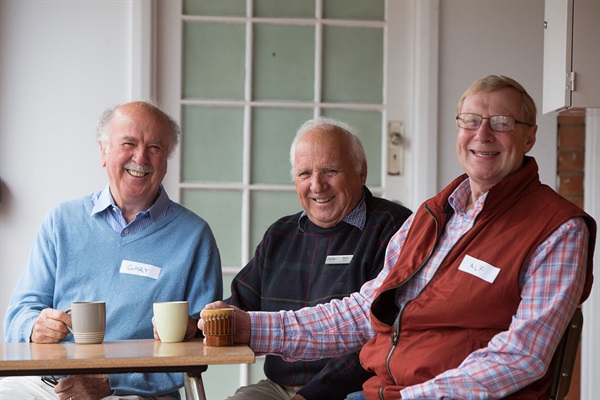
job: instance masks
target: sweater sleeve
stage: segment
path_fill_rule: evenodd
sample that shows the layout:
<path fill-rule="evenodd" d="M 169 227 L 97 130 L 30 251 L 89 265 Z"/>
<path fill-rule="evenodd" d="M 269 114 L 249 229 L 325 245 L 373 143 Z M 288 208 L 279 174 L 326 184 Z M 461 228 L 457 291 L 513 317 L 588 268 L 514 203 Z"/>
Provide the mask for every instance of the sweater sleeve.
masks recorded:
<path fill-rule="evenodd" d="M 185 298 L 189 303 L 189 307 L 190 311 L 200 311 L 209 303 L 223 298 L 223 284 L 220 254 L 212 231 L 207 223 L 204 221 L 200 228 L 200 233 L 195 253 L 193 255 L 193 259 L 186 284 Z"/>
<path fill-rule="evenodd" d="M 200 230 L 198 243 L 188 278 L 185 298 L 189 303 L 190 317 L 198 322 L 200 318 L 200 313 L 206 304 L 223 298 L 222 272 L 220 254 L 213 234 L 208 224 L 204 222 Z M 204 337 L 202 331 L 198 329 L 196 333 L 195 337 L 200 338 Z"/>

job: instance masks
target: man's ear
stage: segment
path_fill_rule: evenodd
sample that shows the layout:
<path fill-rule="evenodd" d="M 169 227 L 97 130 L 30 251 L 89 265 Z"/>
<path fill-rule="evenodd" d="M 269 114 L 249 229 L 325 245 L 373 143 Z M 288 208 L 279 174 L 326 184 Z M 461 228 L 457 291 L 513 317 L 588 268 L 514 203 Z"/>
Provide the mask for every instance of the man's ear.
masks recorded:
<path fill-rule="evenodd" d="M 101 141 L 98 141 L 98 143 L 102 158 L 102 167 L 105 167 L 106 165 L 106 156 L 107 150 L 103 145 Z"/>
<path fill-rule="evenodd" d="M 538 127 L 536 124 L 528 129 L 525 139 L 525 153 L 528 153 L 533 147 L 536 141 L 536 135 Z"/>
<path fill-rule="evenodd" d="M 365 184 L 366 186 L 367 174 L 367 165 L 365 162 L 362 167 L 361 179 L 363 187 Z"/>

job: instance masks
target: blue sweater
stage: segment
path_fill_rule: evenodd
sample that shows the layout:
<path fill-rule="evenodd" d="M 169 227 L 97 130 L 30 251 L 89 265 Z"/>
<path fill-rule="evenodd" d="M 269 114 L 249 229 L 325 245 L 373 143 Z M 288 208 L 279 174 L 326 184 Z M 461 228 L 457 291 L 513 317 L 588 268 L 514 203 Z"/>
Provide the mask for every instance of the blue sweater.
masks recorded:
<path fill-rule="evenodd" d="M 43 221 L 31 251 L 27 266 L 21 276 L 12 295 L 4 323 L 5 341 L 10 342 L 29 342 L 34 323 L 41 311 L 46 308 L 65 310 L 75 301 L 106 301 L 107 316 L 105 340 L 153 338 L 152 312 L 153 302 L 181 300 L 188 300 L 191 310 L 203 309 L 205 304 L 222 298 L 222 281 L 220 255 L 212 232 L 204 220 L 177 203 L 172 203 L 172 210 L 168 215 L 137 234 L 121 237 L 98 214 L 91 216 L 92 204 L 89 196 L 82 199 L 64 203 L 50 211 Z M 183 386 L 182 373 L 135 374 L 110 374 L 110 385 L 116 395 L 155 395 L 171 393 Z M 131 261 L 160 268 L 157 278 L 133 274 L 128 266 Z M 65 340 L 74 341 L 70 333 Z"/>

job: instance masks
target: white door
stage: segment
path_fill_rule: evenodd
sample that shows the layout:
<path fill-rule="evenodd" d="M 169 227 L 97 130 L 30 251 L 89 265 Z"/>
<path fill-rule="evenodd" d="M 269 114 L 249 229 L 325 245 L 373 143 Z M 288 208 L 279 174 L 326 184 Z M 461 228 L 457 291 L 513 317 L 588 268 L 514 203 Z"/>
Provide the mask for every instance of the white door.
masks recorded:
<path fill-rule="evenodd" d="M 406 177 L 418 175 L 420 167 L 415 162 L 415 146 L 435 136 L 435 131 L 420 135 L 413 133 L 435 121 L 435 114 L 427 103 L 426 118 L 420 119 L 421 104 L 430 102 L 431 91 L 421 92 L 416 101 L 413 93 L 420 80 L 429 81 L 438 74 L 427 46 L 415 42 L 422 18 L 435 20 L 437 13 L 436 2 L 366 0 L 237 0 L 219 1 L 202 0 L 166 1 L 157 2 L 157 94 L 159 100 L 182 124 L 182 141 L 174 165 L 180 165 L 179 171 L 169 171 L 166 187 L 171 196 L 206 219 L 213 229 L 221 252 L 224 272 L 224 295 L 228 298 L 231 279 L 251 257 L 266 228 L 279 217 L 297 212 L 301 209 L 290 177 L 289 148 L 298 125 L 320 114 L 346 121 L 357 128 L 367 154 L 369 169 L 367 185 L 376 194 L 410 206 L 416 195 L 413 180 Z M 208 398 L 221 398 L 233 393 L 236 387 L 263 378 L 261 360 L 251 367 L 224 366 L 210 367 L 205 379 Z M 399 141 L 390 141 L 389 125 L 402 135 Z M 427 160 L 427 167 L 435 172 L 436 162 Z M 437 32 L 437 28 L 427 23 L 427 32 Z M 427 150 L 435 160 L 436 148 Z M 239 373 L 239 382 L 228 384 Z"/>

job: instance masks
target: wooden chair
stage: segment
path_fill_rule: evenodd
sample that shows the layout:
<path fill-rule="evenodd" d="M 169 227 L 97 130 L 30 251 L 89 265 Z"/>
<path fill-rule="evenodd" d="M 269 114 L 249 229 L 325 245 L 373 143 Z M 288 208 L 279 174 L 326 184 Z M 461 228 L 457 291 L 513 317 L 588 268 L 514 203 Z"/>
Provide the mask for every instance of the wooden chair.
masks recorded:
<path fill-rule="evenodd" d="M 549 398 L 552 400 L 563 400 L 568 393 L 574 368 L 576 358 L 578 350 L 581 335 L 583 322 L 583 316 L 581 308 L 577 308 L 561 340 L 553 357 L 550 367 L 552 374 L 552 378 L 551 385 L 548 391 Z"/>

